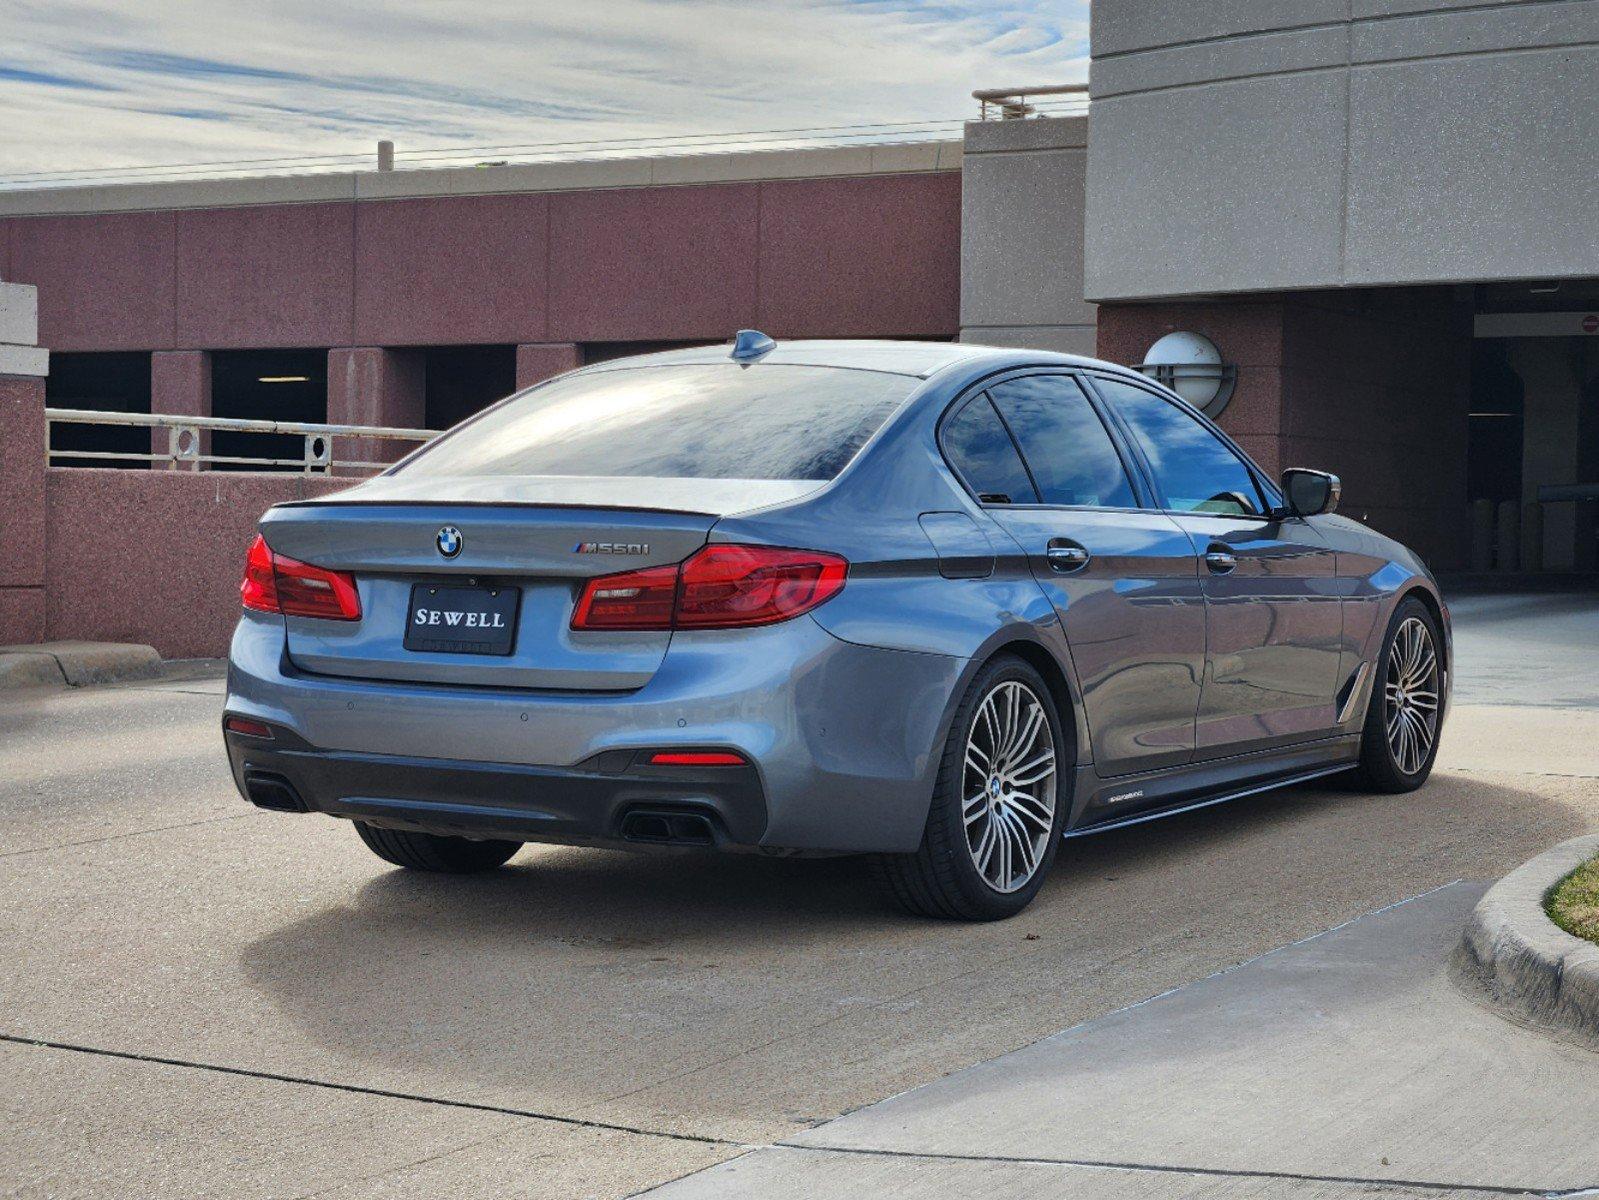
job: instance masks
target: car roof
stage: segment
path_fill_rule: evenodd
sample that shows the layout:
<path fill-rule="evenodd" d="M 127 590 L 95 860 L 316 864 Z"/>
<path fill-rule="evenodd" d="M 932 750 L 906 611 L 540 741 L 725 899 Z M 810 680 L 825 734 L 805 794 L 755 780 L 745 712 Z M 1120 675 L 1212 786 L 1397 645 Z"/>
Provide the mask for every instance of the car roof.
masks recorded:
<path fill-rule="evenodd" d="M 991 360 L 994 366 L 1038 364 L 1115 367 L 1091 358 L 1051 352 L 943 341 L 815 339 L 809 340 L 777 341 L 774 348 L 753 361 L 764 364 L 818 366 L 870 370 L 927 378 L 949 367 Z M 732 361 L 728 342 L 704 346 L 621 358 L 583 368 L 582 373 L 668 365 L 723 364 Z"/>

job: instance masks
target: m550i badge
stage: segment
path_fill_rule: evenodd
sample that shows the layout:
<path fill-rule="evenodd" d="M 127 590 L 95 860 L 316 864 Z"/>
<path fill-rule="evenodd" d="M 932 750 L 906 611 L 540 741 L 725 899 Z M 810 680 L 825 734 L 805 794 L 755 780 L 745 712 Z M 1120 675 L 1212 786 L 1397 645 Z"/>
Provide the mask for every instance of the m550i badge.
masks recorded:
<path fill-rule="evenodd" d="M 648 543 L 601 542 L 579 542 L 573 548 L 573 553 L 590 554 L 646 555 L 651 551 Z"/>

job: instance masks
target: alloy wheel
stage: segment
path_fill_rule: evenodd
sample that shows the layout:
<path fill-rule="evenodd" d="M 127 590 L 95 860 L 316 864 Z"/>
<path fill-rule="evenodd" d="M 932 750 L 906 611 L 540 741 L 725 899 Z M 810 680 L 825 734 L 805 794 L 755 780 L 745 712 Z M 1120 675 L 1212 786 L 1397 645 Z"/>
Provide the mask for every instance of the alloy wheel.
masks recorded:
<path fill-rule="evenodd" d="M 1385 725 L 1387 741 L 1396 767 L 1406 775 L 1415 775 L 1426 764 L 1437 734 L 1439 691 L 1438 661 L 1431 631 L 1422 619 L 1410 615 L 1399 626 L 1391 645 L 1385 682 Z"/>
<path fill-rule="evenodd" d="M 1039 870 L 1054 823 L 1057 796 L 1055 735 L 1043 701 L 1026 683 L 1010 680 L 997 684 L 981 702 L 967 738 L 963 775 L 963 816 L 968 849 L 979 874 L 993 890 L 1007 894 L 1025 886 Z"/>

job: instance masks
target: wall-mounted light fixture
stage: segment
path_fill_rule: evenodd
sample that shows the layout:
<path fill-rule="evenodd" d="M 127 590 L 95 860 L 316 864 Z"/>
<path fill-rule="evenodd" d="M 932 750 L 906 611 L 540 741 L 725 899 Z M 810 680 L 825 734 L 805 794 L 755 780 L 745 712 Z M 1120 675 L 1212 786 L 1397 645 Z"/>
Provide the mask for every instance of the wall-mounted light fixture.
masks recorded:
<path fill-rule="evenodd" d="M 309 382 L 309 377 L 305 375 L 284 375 L 282 376 L 264 376 L 258 377 L 258 382 L 265 384 L 284 384 Z"/>
<path fill-rule="evenodd" d="M 1171 333 L 1159 339 L 1146 353 L 1145 360 L 1136 369 L 1172 390 L 1214 420 L 1219 417 L 1232 397 L 1236 382 L 1237 369 L 1234 365 L 1225 363 L 1216 345 L 1201 334 L 1183 331 Z"/>

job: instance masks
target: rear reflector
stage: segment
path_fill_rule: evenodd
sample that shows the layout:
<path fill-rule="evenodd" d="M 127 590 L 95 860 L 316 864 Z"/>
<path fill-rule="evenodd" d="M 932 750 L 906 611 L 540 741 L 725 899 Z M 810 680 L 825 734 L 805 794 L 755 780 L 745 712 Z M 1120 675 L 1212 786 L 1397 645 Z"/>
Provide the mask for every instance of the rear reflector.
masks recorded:
<path fill-rule="evenodd" d="M 747 765 L 746 760 L 739 754 L 727 752 L 659 752 L 652 755 L 649 760 L 650 765 L 676 766 L 740 766 Z"/>
<path fill-rule="evenodd" d="M 241 591 L 243 607 L 259 611 L 334 620 L 360 620 L 360 602 L 354 578 L 351 574 L 311 565 L 274 553 L 259 533 L 249 548 Z"/>
<path fill-rule="evenodd" d="M 571 624 L 573 629 L 649 630 L 734 628 L 772 624 L 792 618 L 820 605 L 843 588 L 848 570 L 847 559 L 826 552 L 762 546 L 719 544 L 704 547 L 681 564 L 597 577 L 588 582 L 575 609 Z"/>
<path fill-rule="evenodd" d="M 274 735 L 271 728 L 262 722 L 235 716 L 227 716 L 224 721 L 224 727 L 226 731 L 241 735 L 266 739 L 272 739 Z"/>

